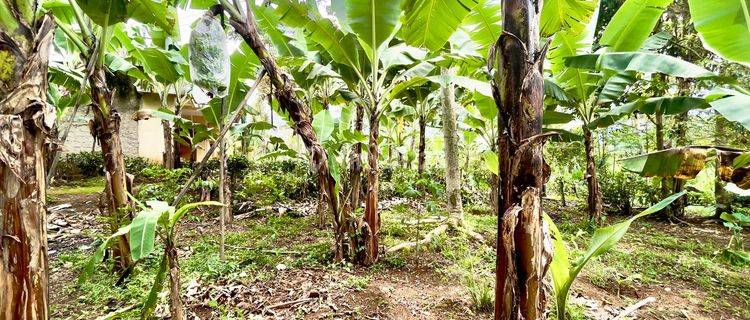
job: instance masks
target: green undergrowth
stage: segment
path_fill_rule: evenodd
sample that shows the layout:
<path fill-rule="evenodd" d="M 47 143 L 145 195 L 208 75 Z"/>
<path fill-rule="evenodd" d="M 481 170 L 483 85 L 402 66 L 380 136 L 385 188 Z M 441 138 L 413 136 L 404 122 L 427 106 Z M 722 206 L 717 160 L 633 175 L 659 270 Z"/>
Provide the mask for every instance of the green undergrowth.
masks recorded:
<path fill-rule="evenodd" d="M 53 186 L 48 189 L 48 195 L 52 196 L 69 195 L 81 195 L 96 194 L 104 190 L 104 179 L 101 177 L 93 177 L 84 179 L 66 182 Z"/>
<path fill-rule="evenodd" d="M 180 257 L 183 291 L 189 282 L 198 281 L 202 286 L 227 281 L 237 281 L 245 283 L 255 280 L 267 280 L 272 278 L 279 268 L 325 268 L 331 266 L 332 261 L 331 244 L 332 235 L 327 231 L 320 231 L 315 224 L 316 217 L 293 218 L 286 216 L 272 216 L 256 220 L 235 222 L 241 231 L 226 232 L 226 254 L 224 262 L 219 257 L 219 236 L 215 233 L 201 235 L 195 228 L 184 228 L 180 241 L 180 252 L 188 252 Z M 91 319 L 103 314 L 103 310 L 111 311 L 138 303 L 146 296 L 153 282 L 153 276 L 159 264 L 156 257 L 160 256 L 161 248 L 157 248 L 156 252 L 149 257 L 139 262 L 131 276 L 120 286 L 114 285 L 118 278 L 111 273 L 111 265 L 105 263 L 97 267 L 92 277 L 85 282 L 78 284 L 73 280 L 65 282 L 61 292 L 65 297 L 75 297 L 72 301 L 53 305 L 53 313 L 63 315 L 62 319 Z M 72 271 L 73 276 L 77 276 L 89 258 L 90 249 L 78 249 L 61 254 L 52 266 Z M 134 311 L 125 315 L 125 319 L 137 319 L 138 312 Z M 299 235 L 306 235 L 303 242 Z M 166 297 L 162 297 L 162 302 L 166 302 Z"/>
<path fill-rule="evenodd" d="M 672 226 L 667 223 L 649 220 L 637 221 L 621 242 L 610 252 L 592 261 L 583 271 L 582 275 L 595 285 L 613 293 L 632 296 L 644 286 L 653 287 L 657 290 L 668 290 L 691 301 L 698 301 L 704 311 L 710 314 L 719 310 L 730 310 L 733 315 L 743 318 L 750 318 L 750 311 L 746 307 L 750 302 L 750 268 L 733 266 L 722 258 L 721 251 L 727 244 L 711 237 L 693 237 L 688 231 L 691 226 L 684 225 Z M 561 212 L 556 224 L 565 235 L 569 247 L 573 250 L 572 261 L 583 254 L 591 235 L 586 219 L 573 219 L 574 212 Z M 705 294 L 705 297 L 695 298 L 695 294 Z M 615 219 L 609 219 L 606 224 L 615 223 Z"/>

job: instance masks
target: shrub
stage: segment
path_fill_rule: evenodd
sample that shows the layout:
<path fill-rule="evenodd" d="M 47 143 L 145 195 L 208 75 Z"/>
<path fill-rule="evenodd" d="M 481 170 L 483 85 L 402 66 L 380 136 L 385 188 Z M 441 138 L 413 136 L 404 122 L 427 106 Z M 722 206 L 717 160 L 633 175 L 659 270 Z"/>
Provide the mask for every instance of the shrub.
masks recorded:
<path fill-rule="evenodd" d="M 60 158 L 55 174 L 57 178 L 68 180 L 79 179 L 104 175 L 103 174 L 103 158 L 101 152 L 81 152 L 77 153 L 72 153 L 64 155 Z"/>

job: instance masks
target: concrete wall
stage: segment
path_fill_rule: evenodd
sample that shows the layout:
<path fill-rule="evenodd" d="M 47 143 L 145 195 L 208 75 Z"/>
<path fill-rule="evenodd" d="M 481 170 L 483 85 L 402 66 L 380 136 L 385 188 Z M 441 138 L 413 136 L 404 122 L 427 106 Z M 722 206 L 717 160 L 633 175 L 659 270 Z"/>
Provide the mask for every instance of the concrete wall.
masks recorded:
<path fill-rule="evenodd" d="M 90 133 L 88 125 L 88 121 L 94 117 L 91 111 L 86 116 L 86 108 L 80 108 L 79 113 L 76 117 L 63 148 L 63 154 L 70 153 L 74 153 L 92 150 L 92 145 L 94 140 Z M 136 110 L 133 108 L 118 109 L 121 117 L 121 129 L 120 136 L 122 141 L 123 153 L 127 156 L 137 156 L 139 153 L 138 122 L 132 119 Z M 101 149 L 98 143 L 93 150 L 100 151 Z M 67 120 L 67 115 L 63 119 Z"/>

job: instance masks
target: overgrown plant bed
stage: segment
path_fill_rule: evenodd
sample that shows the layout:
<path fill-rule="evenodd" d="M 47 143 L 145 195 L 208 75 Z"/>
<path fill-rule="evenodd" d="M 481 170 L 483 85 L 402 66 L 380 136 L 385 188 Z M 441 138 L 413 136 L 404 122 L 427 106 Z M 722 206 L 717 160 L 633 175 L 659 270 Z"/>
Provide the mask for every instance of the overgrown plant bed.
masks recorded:
<path fill-rule="evenodd" d="M 362 319 L 491 319 L 494 255 L 494 247 L 454 232 L 441 235 L 428 244 L 406 251 L 385 255 L 379 264 L 366 268 L 332 262 L 332 233 L 318 228 L 314 202 L 272 204 L 269 209 L 241 217 L 228 226 L 226 260 L 220 261 L 217 217 L 213 211 L 197 212 L 178 228 L 182 241 L 179 249 L 183 278 L 182 294 L 190 318 L 211 319 L 322 319 L 339 318 Z M 592 262 L 573 286 L 574 319 L 610 319 L 627 307 L 651 295 L 657 300 L 636 311 L 638 318 L 743 319 L 749 317 L 750 296 L 749 269 L 726 264 L 719 253 L 730 237 L 729 230 L 716 223 L 696 223 L 674 225 L 645 219 L 634 224 L 632 230 L 614 250 Z M 95 218 L 89 203 L 97 196 L 74 188 L 53 190 L 51 206 L 70 203 L 64 214 L 56 213 L 56 217 L 88 232 L 50 242 L 52 316 L 56 319 L 92 319 L 122 308 L 132 308 L 125 319 L 139 319 L 139 305 L 153 282 L 153 270 L 158 267 L 157 253 L 139 263 L 131 276 L 118 285 L 108 266 L 99 266 L 90 280 L 77 284 L 76 279 L 92 251 L 92 242 L 103 235 L 104 221 Z M 422 212 L 422 203 L 401 199 L 382 200 L 383 242 L 385 246 L 418 239 L 435 227 L 434 217 Z M 549 211 L 569 242 L 575 258 L 586 245 L 588 225 L 586 220 L 576 209 L 549 207 Z M 467 214 L 467 224 L 487 239 L 494 239 L 497 222 L 495 216 Z M 168 317 L 167 297 L 164 293 L 155 312 L 158 317 Z M 438 208 L 437 217 L 446 213 Z"/>

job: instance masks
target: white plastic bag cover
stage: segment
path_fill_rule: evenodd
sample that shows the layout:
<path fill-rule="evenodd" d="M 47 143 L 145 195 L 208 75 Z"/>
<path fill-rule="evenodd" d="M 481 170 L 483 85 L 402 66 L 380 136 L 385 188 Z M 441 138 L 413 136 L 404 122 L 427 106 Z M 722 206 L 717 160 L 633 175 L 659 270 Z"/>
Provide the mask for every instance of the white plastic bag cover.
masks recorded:
<path fill-rule="evenodd" d="M 229 54 L 227 48 L 227 36 L 219 20 L 211 14 L 206 14 L 196 21 L 192 30 L 189 43 L 189 58 L 192 82 L 204 90 L 209 92 L 212 97 L 224 97 L 227 93 L 227 88 L 229 87 L 230 71 L 230 65 Z"/>

